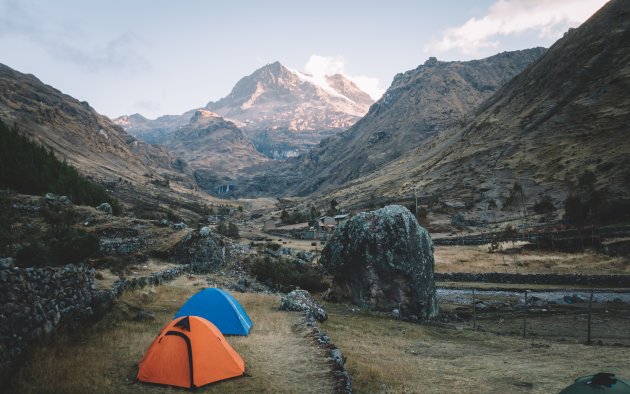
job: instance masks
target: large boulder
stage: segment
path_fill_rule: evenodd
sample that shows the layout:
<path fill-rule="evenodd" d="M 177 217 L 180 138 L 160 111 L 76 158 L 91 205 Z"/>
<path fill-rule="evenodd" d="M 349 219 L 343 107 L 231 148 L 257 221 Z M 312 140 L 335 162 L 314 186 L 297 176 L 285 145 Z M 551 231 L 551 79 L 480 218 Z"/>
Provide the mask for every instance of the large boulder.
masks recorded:
<path fill-rule="evenodd" d="M 192 271 L 196 273 L 203 273 L 212 272 L 222 268 L 226 265 L 226 246 L 219 236 L 211 232 L 208 233 L 196 231 L 192 233 L 180 240 L 170 253 L 169 259 L 180 264 L 189 264 Z"/>
<path fill-rule="evenodd" d="M 338 300 L 352 302 L 364 308 L 390 312 L 397 308 L 402 318 L 411 319 L 415 316 L 419 319 L 426 319 L 437 315 L 438 309 L 436 300 L 433 274 L 434 270 L 433 243 L 427 231 L 421 227 L 412 213 L 403 206 L 393 205 L 375 211 L 360 213 L 339 226 L 323 250 L 320 262 L 333 277 L 332 296 Z"/>

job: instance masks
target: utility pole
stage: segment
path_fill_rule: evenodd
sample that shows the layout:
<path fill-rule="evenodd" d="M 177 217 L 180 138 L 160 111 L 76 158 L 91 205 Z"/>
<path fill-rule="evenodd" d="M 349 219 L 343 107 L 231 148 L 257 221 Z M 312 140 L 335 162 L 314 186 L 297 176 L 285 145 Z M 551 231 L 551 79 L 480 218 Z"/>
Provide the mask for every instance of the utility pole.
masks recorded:
<path fill-rule="evenodd" d="M 417 186 L 414 185 L 413 191 L 414 189 L 415 206 L 415 210 L 414 214 L 417 218 L 418 211 L 418 207 L 417 194 L 416 192 Z"/>

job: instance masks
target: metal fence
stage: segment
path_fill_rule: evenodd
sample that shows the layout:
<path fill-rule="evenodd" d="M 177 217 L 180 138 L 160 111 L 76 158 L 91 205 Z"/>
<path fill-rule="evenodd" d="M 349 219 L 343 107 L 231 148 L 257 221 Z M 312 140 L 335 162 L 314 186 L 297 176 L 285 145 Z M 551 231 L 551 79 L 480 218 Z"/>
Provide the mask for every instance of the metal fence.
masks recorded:
<path fill-rule="evenodd" d="M 565 342 L 612 345 L 630 346 L 630 292 L 618 292 L 578 289 L 565 289 L 561 291 L 501 291 L 455 290 L 442 289 L 442 292 L 455 291 L 459 293 L 441 297 L 440 302 L 458 320 L 455 324 L 461 327 L 504 335 L 516 335 L 534 339 L 539 338 Z"/>

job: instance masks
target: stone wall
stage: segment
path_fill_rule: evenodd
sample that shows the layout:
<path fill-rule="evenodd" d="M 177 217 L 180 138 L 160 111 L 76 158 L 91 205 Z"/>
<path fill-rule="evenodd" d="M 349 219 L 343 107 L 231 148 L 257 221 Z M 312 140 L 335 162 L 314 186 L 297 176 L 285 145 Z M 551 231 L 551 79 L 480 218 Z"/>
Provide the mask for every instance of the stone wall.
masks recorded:
<path fill-rule="evenodd" d="M 88 319 L 94 316 L 93 303 L 96 294 L 93 269 L 80 265 L 70 265 L 54 268 L 49 267 L 39 268 L 23 268 L 13 267 L 11 259 L 1 259 L 0 268 L 0 366 L 18 359 L 22 354 L 27 344 L 51 334 L 60 327 L 75 328 Z"/>
<path fill-rule="evenodd" d="M 28 345 L 45 338 L 59 330 L 72 330 L 78 328 L 92 320 L 99 318 L 112 306 L 114 301 L 125 291 L 141 288 L 148 285 L 159 285 L 190 270 L 190 266 L 179 266 L 144 277 L 117 280 L 109 290 L 98 290 L 95 286 L 95 270 L 83 265 L 68 265 L 61 267 L 27 268 L 14 267 L 11 259 L 0 259 L 0 386 L 14 363 L 20 359 Z"/>
<path fill-rule="evenodd" d="M 521 274 L 499 273 L 435 273 L 434 276 L 435 281 L 444 282 L 478 282 L 491 283 L 514 284 L 537 284 L 602 286 L 619 287 L 630 287 L 630 275 L 594 275 L 572 274 Z"/>

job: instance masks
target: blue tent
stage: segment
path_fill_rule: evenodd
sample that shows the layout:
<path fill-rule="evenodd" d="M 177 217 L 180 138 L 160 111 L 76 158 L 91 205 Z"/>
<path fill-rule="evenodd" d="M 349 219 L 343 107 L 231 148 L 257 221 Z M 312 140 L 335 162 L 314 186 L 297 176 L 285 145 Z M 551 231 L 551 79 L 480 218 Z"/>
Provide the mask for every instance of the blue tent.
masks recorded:
<path fill-rule="evenodd" d="M 206 288 L 191 297 L 179 310 L 174 318 L 185 316 L 196 316 L 204 318 L 214 324 L 220 331 L 223 335 L 248 335 L 253 324 L 243 308 L 237 300 L 225 290 L 214 288 Z"/>

